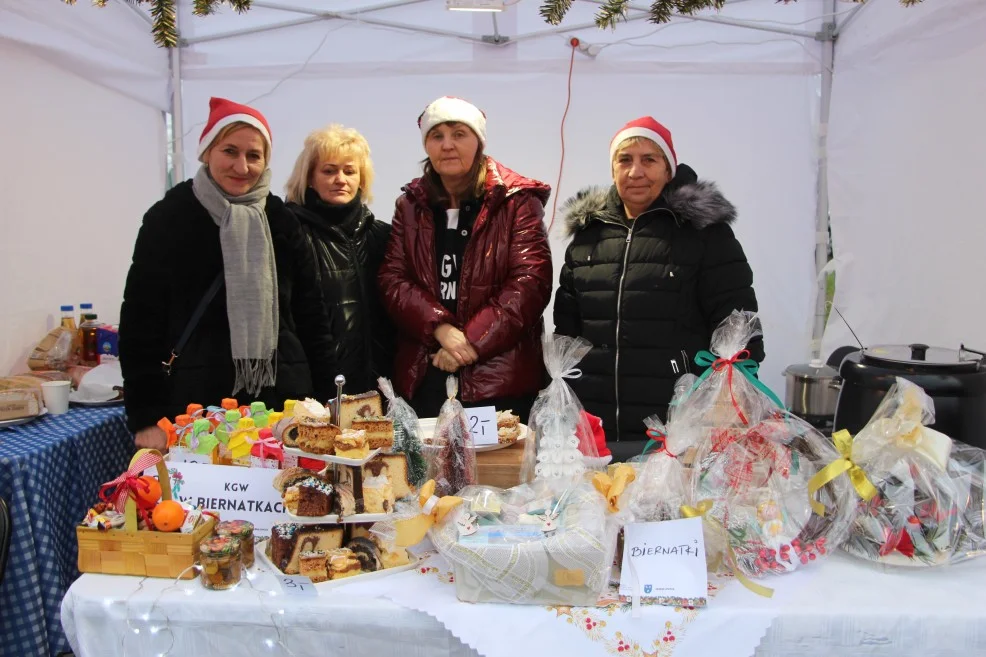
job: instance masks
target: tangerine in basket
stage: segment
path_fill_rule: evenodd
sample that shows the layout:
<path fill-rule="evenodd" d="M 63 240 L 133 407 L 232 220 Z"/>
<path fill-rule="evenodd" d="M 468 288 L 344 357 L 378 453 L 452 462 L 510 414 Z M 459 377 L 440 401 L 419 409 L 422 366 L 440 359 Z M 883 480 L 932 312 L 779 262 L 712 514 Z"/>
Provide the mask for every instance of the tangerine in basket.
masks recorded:
<path fill-rule="evenodd" d="M 167 532 L 171 532 L 179 530 L 183 523 L 185 518 L 186 512 L 179 502 L 172 500 L 164 500 L 155 506 L 152 515 L 152 521 L 157 531 Z"/>
<path fill-rule="evenodd" d="M 161 498 L 162 494 L 162 490 L 160 484 L 156 478 L 149 476 L 143 476 L 138 479 L 142 483 L 137 486 L 135 494 L 137 505 L 141 508 L 151 510 Z"/>

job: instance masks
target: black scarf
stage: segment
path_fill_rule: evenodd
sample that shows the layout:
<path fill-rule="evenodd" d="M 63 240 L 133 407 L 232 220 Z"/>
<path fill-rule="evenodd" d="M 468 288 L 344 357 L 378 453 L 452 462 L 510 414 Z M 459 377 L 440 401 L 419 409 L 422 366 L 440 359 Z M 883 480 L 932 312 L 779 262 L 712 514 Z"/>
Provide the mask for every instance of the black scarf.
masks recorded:
<path fill-rule="evenodd" d="M 325 230 L 340 231 L 349 238 L 354 237 L 364 224 L 364 214 L 361 193 L 357 192 L 353 199 L 347 203 L 342 205 L 331 204 L 324 202 L 313 188 L 308 187 L 305 194 L 304 207 L 309 211 L 304 218 L 315 227 Z"/>

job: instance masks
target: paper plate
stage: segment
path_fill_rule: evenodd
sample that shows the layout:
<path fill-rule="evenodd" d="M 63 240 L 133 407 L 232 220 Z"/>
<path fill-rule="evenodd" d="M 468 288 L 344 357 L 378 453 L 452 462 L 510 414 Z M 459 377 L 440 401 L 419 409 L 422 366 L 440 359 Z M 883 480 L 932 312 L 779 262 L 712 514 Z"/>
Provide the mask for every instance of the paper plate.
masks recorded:
<path fill-rule="evenodd" d="M 339 457 L 334 455 L 320 454 L 316 454 L 307 452 L 298 448 L 284 447 L 284 453 L 304 458 L 342 465 L 353 466 L 360 466 L 366 464 L 382 451 L 378 448 L 370 451 L 366 457 L 362 459 L 355 459 Z"/>

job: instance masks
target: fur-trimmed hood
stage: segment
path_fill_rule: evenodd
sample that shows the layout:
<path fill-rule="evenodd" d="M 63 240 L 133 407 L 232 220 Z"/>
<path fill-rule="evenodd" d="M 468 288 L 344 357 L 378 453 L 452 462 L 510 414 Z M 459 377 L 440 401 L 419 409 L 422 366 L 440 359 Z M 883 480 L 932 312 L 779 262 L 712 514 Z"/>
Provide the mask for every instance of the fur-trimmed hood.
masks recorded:
<path fill-rule="evenodd" d="M 723 195 L 714 182 L 699 180 L 693 169 L 684 164 L 678 164 L 675 178 L 667 184 L 655 205 L 667 207 L 673 212 L 679 225 L 690 224 L 700 230 L 717 223 L 733 223 L 737 217 L 736 208 Z M 624 221 L 623 205 L 614 185 L 609 188 L 594 186 L 586 187 L 565 202 L 562 209 L 569 237 L 596 220 Z"/>

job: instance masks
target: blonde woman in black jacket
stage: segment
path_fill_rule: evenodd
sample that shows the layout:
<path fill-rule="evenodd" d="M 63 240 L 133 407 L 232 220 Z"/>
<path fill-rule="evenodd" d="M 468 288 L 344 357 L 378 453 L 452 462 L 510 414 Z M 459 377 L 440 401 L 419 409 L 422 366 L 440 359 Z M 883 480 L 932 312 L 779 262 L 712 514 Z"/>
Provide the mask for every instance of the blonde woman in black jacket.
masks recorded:
<path fill-rule="evenodd" d="M 346 391 L 358 393 L 373 389 L 379 376 L 391 377 L 395 344 L 395 330 L 379 301 L 377 274 L 390 234 L 390 225 L 377 220 L 366 204 L 372 200 L 373 167 L 368 143 L 359 132 L 336 124 L 309 134 L 286 187 L 288 206 L 299 219 L 306 244 L 316 264 L 319 287 L 330 316 L 332 334 L 335 338 L 334 359 L 347 380 Z"/>

